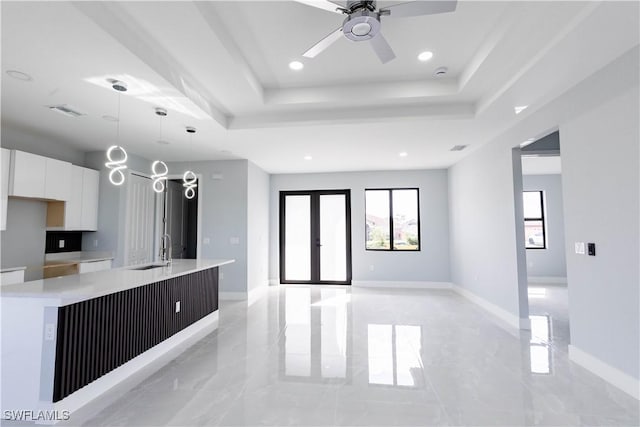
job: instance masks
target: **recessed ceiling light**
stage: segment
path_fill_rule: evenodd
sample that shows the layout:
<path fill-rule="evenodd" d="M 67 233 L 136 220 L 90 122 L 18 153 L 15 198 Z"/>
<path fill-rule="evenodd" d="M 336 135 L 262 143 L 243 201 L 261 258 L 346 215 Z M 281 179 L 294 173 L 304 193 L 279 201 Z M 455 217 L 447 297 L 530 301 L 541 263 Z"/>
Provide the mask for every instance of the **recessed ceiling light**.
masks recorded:
<path fill-rule="evenodd" d="M 23 72 L 15 70 L 7 70 L 6 73 L 9 76 L 22 81 L 32 81 L 33 79 L 31 76 Z"/>
<path fill-rule="evenodd" d="M 308 155 L 306 155 L 305 157 L 304 155 L 304 160 L 312 160 L 312 156 Z"/>
<path fill-rule="evenodd" d="M 425 62 L 429 60 L 433 57 L 433 53 L 429 51 L 424 51 L 418 55 L 418 60 L 422 62 Z"/>
<path fill-rule="evenodd" d="M 400 152 L 398 155 L 401 157 L 405 157 L 408 156 L 408 153 L 403 151 L 404 152 Z"/>
<path fill-rule="evenodd" d="M 515 114 L 519 114 L 523 111 L 528 108 L 528 105 L 525 105 L 521 106 L 515 106 L 514 108 Z"/>
<path fill-rule="evenodd" d="M 303 69 L 304 68 L 304 64 L 299 61 L 293 61 L 289 63 L 289 68 L 295 71 L 298 71 Z"/>
<path fill-rule="evenodd" d="M 108 115 L 103 115 L 102 118 L 103 119 L 107 121 L 113 122 L 117 122 L 118 120 L 118 118 L 114 116 Z"/>

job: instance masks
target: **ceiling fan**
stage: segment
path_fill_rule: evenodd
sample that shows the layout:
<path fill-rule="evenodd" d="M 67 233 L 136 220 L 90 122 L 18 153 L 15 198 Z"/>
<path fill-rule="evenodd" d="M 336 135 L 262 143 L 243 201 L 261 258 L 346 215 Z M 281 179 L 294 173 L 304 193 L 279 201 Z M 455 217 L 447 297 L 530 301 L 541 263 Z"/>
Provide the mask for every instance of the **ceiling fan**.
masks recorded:
<path fill-rule="evenodd" d="M 352 41 L 369 41 L 375 53 L 383 64 L 388 62 L 395 58 L 395 54 L 385 38 L 381 33 L 381 17 L 408 17 L 444 13 L 456 11 L 457 0 L 421 1 L 410 1 L 378 9 L 375 0 L 348 0 L 345 8 L 331 0 L 295 0 L 301 3 L 332 12 L 347 15 L 341 27 L 333 31 L 304 53 L 304 57 L 313 58 L 323 51 L 343 36 Z"/>

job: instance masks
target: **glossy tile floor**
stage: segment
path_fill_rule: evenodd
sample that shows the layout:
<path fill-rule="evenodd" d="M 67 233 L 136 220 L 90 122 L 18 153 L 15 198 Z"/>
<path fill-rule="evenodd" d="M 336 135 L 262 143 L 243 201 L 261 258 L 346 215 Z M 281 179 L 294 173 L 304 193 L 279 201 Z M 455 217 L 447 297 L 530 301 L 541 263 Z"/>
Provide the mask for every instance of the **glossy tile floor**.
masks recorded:
<path fill-rule="evenodd" d="M 332 286 L 281 286 L 272 288 L 250 308 L 241 302 L 221 301 L 219 328 L 200 341 L 96 415 L 81 422 L 86 426 L 119 425 L 137 426 L 244 425 L 379 425 L 392 426 L 449 425 L 631 425 L 639 425 L 638 402 L 567 359 L 566 288 L 532 287 L 531 307 L 534 333 L 510 330 L 472 303 L 450 291 L 374 290 Z"/>

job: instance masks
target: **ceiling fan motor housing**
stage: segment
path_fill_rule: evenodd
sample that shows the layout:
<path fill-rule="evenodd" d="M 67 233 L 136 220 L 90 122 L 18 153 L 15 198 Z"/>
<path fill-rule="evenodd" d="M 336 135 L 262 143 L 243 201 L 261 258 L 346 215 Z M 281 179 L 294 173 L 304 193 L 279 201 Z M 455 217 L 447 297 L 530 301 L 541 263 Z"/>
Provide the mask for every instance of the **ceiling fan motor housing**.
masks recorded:
<path fill-rule="evenodd" d="M 364 8 L 348 15 L 343 24 L 342 30 L 345 37 L 353 41 L 360 41 L 369 40 L 377 35 L 380 30 L 380 22 L 379 13 Z"/>

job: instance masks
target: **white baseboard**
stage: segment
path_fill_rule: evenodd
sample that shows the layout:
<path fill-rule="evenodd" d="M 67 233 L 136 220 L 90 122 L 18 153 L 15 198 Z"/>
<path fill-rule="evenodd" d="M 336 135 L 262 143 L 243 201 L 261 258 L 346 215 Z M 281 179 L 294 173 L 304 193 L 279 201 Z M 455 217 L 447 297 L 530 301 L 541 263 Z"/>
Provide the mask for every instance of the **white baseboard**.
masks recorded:
<path fill-rule="evenodd" d="M 456 292 L 462 296 L 473 302 L 508 324 L 510 326 L 517 329 L 530 329 L 530 320 L 527 318 L 520 318 L 512 313 L 496 305 L 464 288 L 454 284 L 452 288 Z"/>
<path fill-rule="evenodd" d="M 236 301 L 246 301 L 248 306 L 252 305 L 255 302 L 261 297 L 268 288 L 266 281 L 264 285 L 253 289 L 248 292 L 241 291 L 239 292 L 219 292 L 219 300 Z"/>
<path fill-rule="evenodd" d="M 529 284 L 562 284 L 567 285 L 567 277 L 545 276 L 528 276 L 527 279 Z"/>
<path fill-rule="evenodd" d="M 402 289 L 452 289 L 452 284 L 448 282 L 413 281 L 352 281 L 352 286 L 355 287 L 381 288 Z"/>
<path fill-rule="evenodd" d="M 640 400 L 640 381 L 637 379 L 615 368 L 584 351 L 570 344 L 569 347 L 569 359 L 595 374 L 616 387 L 630 395 L 636 399 Z"/>
<path fill-rule="evenodd" d="M 241 291 L 243 292 L 219 292 L 219 299 L 222 300 L 247 300 L 248 297 L 247 292 Z"/>

